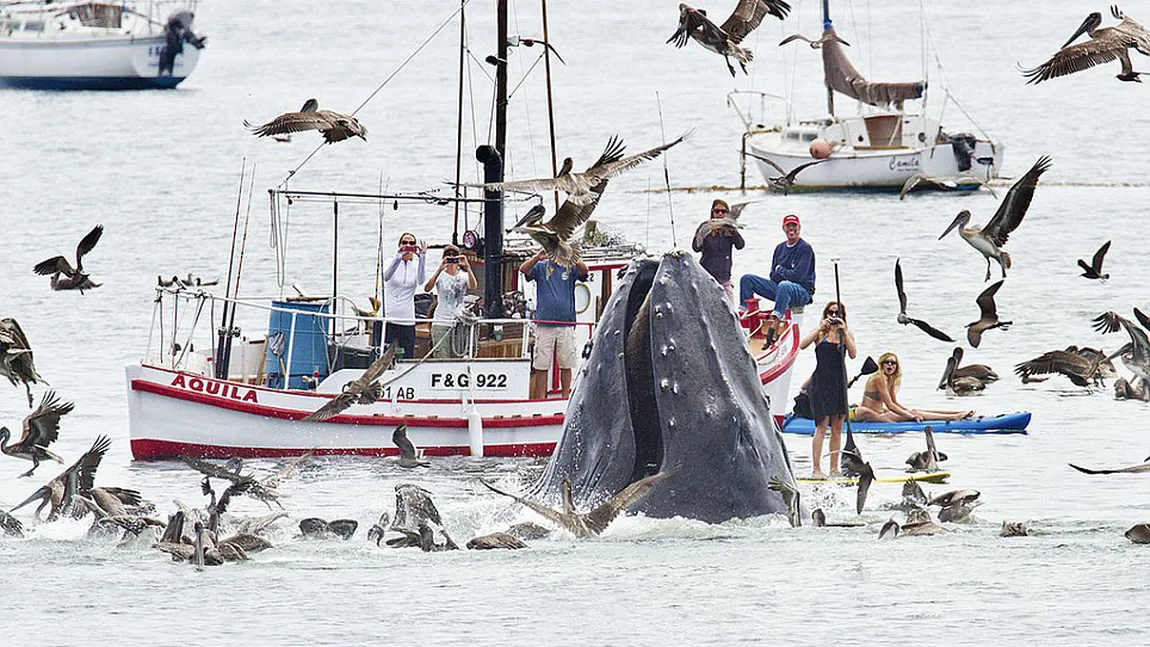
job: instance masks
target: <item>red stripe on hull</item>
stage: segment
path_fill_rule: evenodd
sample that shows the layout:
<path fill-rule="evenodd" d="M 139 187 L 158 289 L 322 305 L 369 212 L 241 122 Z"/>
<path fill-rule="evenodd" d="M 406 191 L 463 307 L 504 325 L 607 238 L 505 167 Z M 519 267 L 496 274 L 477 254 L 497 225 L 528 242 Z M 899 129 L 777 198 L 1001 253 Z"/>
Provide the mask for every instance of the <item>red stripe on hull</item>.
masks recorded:
<path fill-rule="evenodd" d="M 287 409 L 216 397 L 142 380 L 136 379 L 131 381 L 131 389 L 135 390 L 259 416 L 289 420 L 301 420 L 312 412 Z M 411 427 L 466 428 L 468 423 L 467 418 L 457 418 L 422 416 L 369 416 L 340 414 L 318 424 L 343 424 L 369 426 L 396 426 L 403 423 Z M 562 425 L 565 419 L 562 414 L 509 417 L 482 418 L 484 428 L 511 428 Z"/>
<path fill-rule="evenodd" d="M 765 371 L 759 374 L 761 383 L 765 385 L 773 381 L 790 369 L 793 365 L 796 356 L 798 352 L 799 332 L 797 326 L 792 325 L 791 329 L 793 337 L 792 345 L 787 355 L 783 360 L 772 365 Z"/>
<path fill-rule="evenodd" d="M 398 456 L 398 449 L 394 447 L 301 448 L 257 447 L 234 447 L 188 443 L 149 439 L 131 439 L 131 450 L 135 460 L 152 460 L 181 457 L 210 458 L 275 458 L 299 456 L 310 452 L 318 455 Z M 523 443 L 504 445 L 484 445 L 484 457 L 527 457 L 550 456 L 556 443 Z M 423 447 L 425 456 L 446 456 L 469 455 L 468 446 Z"/>

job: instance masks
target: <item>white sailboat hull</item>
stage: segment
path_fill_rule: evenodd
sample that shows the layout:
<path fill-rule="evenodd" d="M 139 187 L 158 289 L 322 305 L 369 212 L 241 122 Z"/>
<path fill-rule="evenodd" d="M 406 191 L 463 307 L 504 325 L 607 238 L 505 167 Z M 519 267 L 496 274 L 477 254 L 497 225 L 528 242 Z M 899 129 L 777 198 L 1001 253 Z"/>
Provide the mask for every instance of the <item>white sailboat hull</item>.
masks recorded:
<path fill-rule="evenodd" d="M 165 44 L 164 36 L 142 39 L 122 38 L 67 41 L 63 40 L 41 42 L 0 38 L 0 85 L 41 89 L 123 89 L 174 88 L 187 78 L 195 68 L 201 52 L 192 46 L 185 47 L 183 53 L 176 55 L 171 74 L 158 75 L 160 53 Z"/>

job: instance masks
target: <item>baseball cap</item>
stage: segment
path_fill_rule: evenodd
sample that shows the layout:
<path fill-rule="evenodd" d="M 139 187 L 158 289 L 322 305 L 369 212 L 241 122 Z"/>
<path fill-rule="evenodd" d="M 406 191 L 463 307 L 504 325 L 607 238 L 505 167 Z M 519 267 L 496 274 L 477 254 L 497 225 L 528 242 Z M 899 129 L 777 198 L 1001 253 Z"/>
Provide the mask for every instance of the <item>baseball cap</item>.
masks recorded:
<path fill-rule="evenodd" d="M 789 214 L 785 216 L 782 222 L 782 226 L 786 226 L 792 224 L 801 225 L 800 221 L 797 215 L 793 214 Z"/>

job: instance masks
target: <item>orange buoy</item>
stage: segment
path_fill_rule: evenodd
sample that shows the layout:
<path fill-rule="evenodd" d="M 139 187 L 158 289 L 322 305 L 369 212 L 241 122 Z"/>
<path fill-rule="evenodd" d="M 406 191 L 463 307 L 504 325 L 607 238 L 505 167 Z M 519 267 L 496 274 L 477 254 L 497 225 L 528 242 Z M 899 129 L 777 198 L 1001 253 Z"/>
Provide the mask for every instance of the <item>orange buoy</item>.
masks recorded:
<path fill-rule="evenodd" d="M 830 143 L 826 140 L 821 138 L 817 138 L 810 143 L 809 152 L 812 157 L 816 159 L 827 159 L 831 154 L 832 148 Z"/>

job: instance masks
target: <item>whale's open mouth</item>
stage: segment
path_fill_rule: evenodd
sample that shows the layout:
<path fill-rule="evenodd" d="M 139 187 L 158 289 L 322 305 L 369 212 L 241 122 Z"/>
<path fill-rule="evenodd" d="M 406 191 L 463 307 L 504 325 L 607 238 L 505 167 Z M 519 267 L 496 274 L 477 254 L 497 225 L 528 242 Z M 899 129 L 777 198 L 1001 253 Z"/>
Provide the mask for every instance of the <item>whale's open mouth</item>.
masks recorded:
<path fill-rule="evenodd" d="M 663 460 L 663 441 L 653 368 L 651 341 L 651 290 L 658 266 L 654 264 L 641 265 L 628 296 L 624 327 L 624 362 L 628 408 L 634 440 L 634 465 L 629 482 L 635 482 L 660 471 Z"/>

